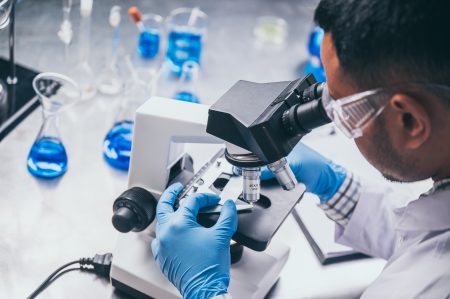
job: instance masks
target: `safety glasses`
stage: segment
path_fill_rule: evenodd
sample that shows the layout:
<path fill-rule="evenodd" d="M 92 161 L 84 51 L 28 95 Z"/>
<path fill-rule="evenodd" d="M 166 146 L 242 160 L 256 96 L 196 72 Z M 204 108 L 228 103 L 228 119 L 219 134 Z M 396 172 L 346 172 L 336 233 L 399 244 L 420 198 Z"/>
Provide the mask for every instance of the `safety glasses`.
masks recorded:
<path fill-rule="evenodd" d="M 380 115 L 389 102 L 390 98 L 394 91 L 402 90 L 401 88 L 397 88 L 383 89 L 383 88 L 366 91 L 338 99 L 331 97 L 326 83 L 323 88 L 322 97 L 323 105 L 328 115 L 333 121 L 336 126 L 349 138 L 357 138 L 362 136 L 364 128 L 379 115 Z M 437 84 L 419 84 L 429 88 L 442 90 L 447 93 L 450 92 L 450 87 Z"/>

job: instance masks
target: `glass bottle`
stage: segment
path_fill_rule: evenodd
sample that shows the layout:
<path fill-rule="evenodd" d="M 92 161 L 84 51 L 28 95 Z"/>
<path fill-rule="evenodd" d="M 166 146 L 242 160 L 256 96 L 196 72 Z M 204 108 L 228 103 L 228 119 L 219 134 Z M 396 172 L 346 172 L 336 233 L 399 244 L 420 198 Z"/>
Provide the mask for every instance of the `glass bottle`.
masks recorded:
<path fill-rule="evenodd" d="M 134 115 L 137 108 L 150 98 L 151 94 L 151 85 L 149 80 L 144 80 L 141 71 L 140 76 L 134 71 L 131 77 L 131 79 L 126 82 L 123 94 L 120 103 L 119 110 L 112 127 L 108 132 L 103 143 L 103 155 L 105 160 L 112 166 L 118 169 L 124 170 L 128 170 L 130 161 L 131 150 L 134 122 Z"/>
<path fill-rule="evenodd" d="M 197 86 L 199 74 L 199 64 L 193 61 L 188 61 L 183 64 L 182 68 L 182 72 L 174 97 L 177 100 L 195 103 L 200 103 L 197 90 Z"/>
<path fill-rule="evenodd" d="M 81 92 L 77 84 L 71 79 L 65 76 L 54 73 L 40 73 L 33 81 L 33 87 L 40 100 L 43 112 L 43 123 L 40 129 L 37 137 L 30 150 L 27 161 L 27 166 L 30 173 L 35 176 L 43 178 L 54 178 L 63 175 L 67 169 L 68 157 L 59 132 L 59 116 L 60 112 L 75 103 L 81 96 Z"/>

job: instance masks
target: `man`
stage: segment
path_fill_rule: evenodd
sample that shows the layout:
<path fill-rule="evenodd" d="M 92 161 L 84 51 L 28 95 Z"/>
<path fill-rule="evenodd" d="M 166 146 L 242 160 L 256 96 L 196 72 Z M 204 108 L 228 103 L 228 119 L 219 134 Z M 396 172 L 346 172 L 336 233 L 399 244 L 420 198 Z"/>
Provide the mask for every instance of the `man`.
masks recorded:
<path fill-rule="evenodd" d="M 450 25 L 448 14 L 450 7 L 449 1 L 419 0 L 406 2 L 391 0 L 322 0 L 316 11 L 315 20 L 325 31 L 321 54 L 327 77 L 327 87 L 323 97 L 330 99 L 329 112 L 338 127 L 354 139 L 364 157 L 387 178 L 394 181 L 410 182 L 431 178 L 435 181 L 433 188 L 405 207 L 394 208 L 400 199 L 388 189 L 374 188 L 362 183 L 350 172 L 326 159 L 308 147 L 299 144 L 289 157 L 290 164 L 299 181 L 304 183 L 308 191 L 318 195 L 325 213 L 336 222 L 337 241 L 374 256 L 385 258 L 388 262 L 382 273 L 364 293 L 362 298 L 442 298 L 450 296 L 450 45 L 448 41 Z M 180 291 L 184 298 L 228 298 L 227 290 L 229 282 L 229 241 L 237 226 L 236 208 L 232 202 L 227 202 L 216 225 L 207 229 L 196 223 L 196 216 L 200 207 L 217 204 L 218 196 L 202 194 L 187 200 L 183 206 L 174 213 L 172 205 L 182 185 L 172 185 L 162 196 L 158 205 L 158 219 L 157 238 L 152 244 L 153 253 L 163 272 Z M 262 179 L 270 178 L 270 174 L 266 169 L 262 174 Z"/>

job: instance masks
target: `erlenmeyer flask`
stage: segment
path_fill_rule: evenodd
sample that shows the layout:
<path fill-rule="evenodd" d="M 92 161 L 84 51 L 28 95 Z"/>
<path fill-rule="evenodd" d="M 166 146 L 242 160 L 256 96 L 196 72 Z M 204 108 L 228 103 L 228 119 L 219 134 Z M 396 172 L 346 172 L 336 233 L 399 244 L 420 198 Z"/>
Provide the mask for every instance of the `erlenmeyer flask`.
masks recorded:
<path fill-rule="evenodd" d="M 60 176 L 65 173 L 67 169 L 68 157 L 59 132 L 59 113 L 80 99 L 81 95 L 80 89 L 73 80 L 65 76 L 54 73 L 40 73 L 33 81 L 33 87 L 40 100 L 43 111 L 43 123 L 40 129 L 37 137 L 30 150 L 27 161 L 27 166 L 30 173 L 35 176 L 45 178 L 54 178 Z"/>
<path fill-rule="evenodd" d="M 178 100 L 195 103 L 200 103 L 197 90 L 197 86 L 199 73 L 199 66 L 197 62 L 191 61 L 186 61 L 182 67 L 182 73 L 175 93 L 174 98 Z"/>
<path fill-rule="evenodd" d="M 134 73 L 131 79 L 126 82 L 120 105 L 119 110 L 114 123 L 112 127 L 107 134 L 103 143 L 103 154 L 106 161 L 113 167 L 124 170 L 128 170 L 130 161 L 134 121 L 134 115 L 137 108 L 150 98 L 151 94 L 151 87 L 150 80 L 144 80 L 135 73 Z"/>

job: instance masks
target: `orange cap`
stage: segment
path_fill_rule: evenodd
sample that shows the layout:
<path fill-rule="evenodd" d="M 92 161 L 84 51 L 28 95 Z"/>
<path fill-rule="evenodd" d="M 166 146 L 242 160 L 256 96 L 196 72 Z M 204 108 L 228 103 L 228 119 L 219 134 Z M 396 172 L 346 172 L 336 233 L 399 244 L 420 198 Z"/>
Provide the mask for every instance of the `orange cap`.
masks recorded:
<path fill-rule="evenodd" d="M 140 22 L 142 20 L 142 16 L 139 10 L 136 6 L 131 6 L 128 10 L 128 15 L 132 18 L 135 23 Z"/>

